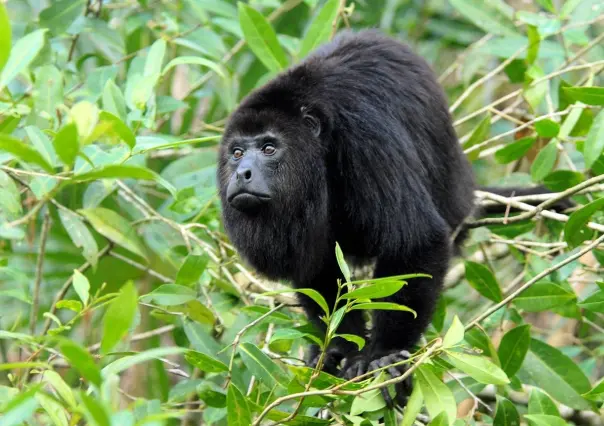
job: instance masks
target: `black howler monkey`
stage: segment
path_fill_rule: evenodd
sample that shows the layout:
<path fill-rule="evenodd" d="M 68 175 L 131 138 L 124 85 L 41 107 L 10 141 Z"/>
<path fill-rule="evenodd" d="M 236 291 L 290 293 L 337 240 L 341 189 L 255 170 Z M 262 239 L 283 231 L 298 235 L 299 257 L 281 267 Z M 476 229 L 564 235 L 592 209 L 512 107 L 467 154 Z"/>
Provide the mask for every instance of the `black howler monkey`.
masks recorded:
<path fill-rule="evenodd" d="M 369 341 L 361 352 L 350 342 L 336 338 L 329 349 L 324 369 L 349 378 L 397 361 L 414 345 L 429 323 L 454 249 L 450 243 L 450 235 L 473 213 L 475 184 L 472 171 L 455 134 L 445 96 L 428 64 L 403 44 L 375 31 L 343 32 L 300 62 L 245 98 L 229 119 L 220 148 L 218 178 L 225 228 L 230 238 L 243 257 L 261 273 L 273 279 L 288 279 L 298 288 L 312 288 L 320 292 L 332 307 L 336 297 L 337 279 L 341 277 L 334 251 L 336 241 L 350 258 L 375 261 L 375 277 L 424 272 L 433 277 L 415 279 L 401 291 L 387 299 L 413 308 L 417 313 L 416 319 L 408 312 L 374 311 Z M 365 335 L 365 324 L 360 311 L 351 311 L 344 319 L 337 332 Z M 322 327 L 320 308 L 311 300 L 302 295 L 300 300 L 311 321 Z M 313 347 L 309 356 L 311 364 L 316 362 L 317 348 Z M 390 369 L 391 374 L 400 374 L 400 370 Z"/>

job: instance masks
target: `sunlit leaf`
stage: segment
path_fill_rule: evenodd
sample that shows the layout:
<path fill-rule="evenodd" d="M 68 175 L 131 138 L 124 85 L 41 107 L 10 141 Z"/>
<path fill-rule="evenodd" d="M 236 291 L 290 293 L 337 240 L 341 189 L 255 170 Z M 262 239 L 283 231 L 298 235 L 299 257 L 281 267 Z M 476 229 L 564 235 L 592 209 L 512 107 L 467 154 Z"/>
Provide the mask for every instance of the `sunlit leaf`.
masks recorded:
<path fill-rule="evenodd" d="M 336 247 L 335 249 L 336 253 L 336 257 L 339 267 L 343 274 L 346 281 L 346 282 L 350 282 L 351 280 L 351 273 L 349 268 L 344 258 L 344 256 L 340 246 L 339 243 L 336 243 Z"/>
<path fill-rule="evenodd" d="M 559 416 L 559 411 L 556 405 L 545 393 L 538 389 L 535 388 L 531 390 L 529 399 L 528 408 L 528 414 L 544 414 L 548 415 Z"/>
<path fill-rule="evenodd" d="M 73 122 L 66 125 L 59 130 L 53 140 L 53 145 L 57 154 L 63 163 L 68 166 L 72 166 L 74 163 L 80 148 L 78 131 L 76 126 Z"/>
<path fill-rule="evenodd" d="M 1 72 L 8 59 L 10 55 L 11 47 L 11 41 L 12 35 L 9 17 L 4 4 L 0 2 L 0 70 Z"/>
<path fill-rule="evenodd" d="M 73 243 L 78 247 L 82 249 L 82 254 L 91 265 L 95 268 L 97 267 L 98 246 L 93 236 L 84 223 L 83 219 L 75 213 L 66 209 L 59 209 L 58 212 L 60 220 L 65 229 L 69 235 Z M 77 286 L 75 291 L 78 291 Z M 86 305 L 86 301 L 82 300 L 85 303 Z"/>
<path fill-rule="evenodd" d="M 277 72 L 283 69 L 288 65 L 285 53 L 280 45 L 275 32 L 270 24 L 262 14 L 250 6 L 240 2 L 239 5 L 239 18 L 242 31 L 250 48 L 258 58 L 270 71 Z"/>
<path fill-rule="evenodd" d="M 447 355 L 446 359 L 457 368 L 469 375 L 477 381 L 481 383 L 488 384 L 503 385 L 509 383 L 509 380 L 506 373 L 485 357 L 473 355 L 457 352 L 447 351 Z"/>
<path fill-rule="evenodd" d="M 53 34 L 60 35 L 65 32 L 78 16 L 82 15 L 86 5 L 86 0 L 58 0 L 51 2 L 49 7 L 41 11 L 39 15 L 40 25 L 44 28 L 49 29 Z"/>
<path fill-rule="evenodd" d="M 449 419 L 455 419 L 457 409 L 454 397 L 450 390 L 432 371 L 429 367 L 422 365 L 416 371 L 416 378 L 425 402 L 429 413 L 432 418 L 437 416 L 444 411 Z"/>
<path fill-rule="evenodd" d="M 593 312 L 600 313 L 604 313 L 604 290 L 600 290 L 578 303 L 578 306 Z"/>
<path fill-rule="evenodd" d="M 529 421 L 530 426 L 566 426 L 569 424 L 565 420 L 560 417 L 556 416 L 548 415 L 542 415 L 530 414 L 523 417 Z"/>
<path fill-rule="evenodd" d="M 331 34 L 333 30 L 332 22 L 336 19 L 339 7 L 339 0 L 328 0 L 323 6 L 311 23 L 309 25 L 305 35 L 301 42 L 298 54 L 299 58 L 303 58 L 320 45 L 329 40 Z"/>
<path fill-rule="evenodd" d="M 249 407 L 245 397 L 241 391 L 232 383 L 230 382 L 227 393 L 227 422 L 228 426 L 248 426 L 252 424 L 252 420 Z"/>
<path fill-rule="evenodd" d="M 195 299 L 197 295 L 196 291 L 183 285 L 175 284 L 163 284 L 146 295 L 142 296 L 142 299 L 147 302 L 154 302 L 160 305 L 180 305 Z"/>
<path fill-rule="evenodd" d="M 268 296 L 277 294 L 295 292 L 303 294 L 311 299 L 317 303 L 323 310 L 327 315 L 330 311 L 330 310 L 324 297 L 320 293 L 313 289 L 286 289 L 282 290 L 267 292 L 262 294 Z"/>
<path fill-rule="evenodd" d="M 579 245 L 584 241 L 590 238 L 593 232 L 585 226 L 594 214 L 604 209 L 604 197 L 595 200 L 585 205 L 571 214 L 568 221 L 565 226 L 564 231 L 564 236 L 567 243 L 573 248 Z"/>
<path fill-rule="evenodd" d="M 192 286 L 196 284 L 206 268 L 210 258 L 206 255 L 201 255 L 189 254 L 185 259 L 178 272 L 175 281 L 176 284 L 187 286 Z"/>
<path fill-rule="evenodd" d="M 113 349 L 118 342 L 128 333 L 129 329 L 133 322 L 137 311 L 137 291 L 133 283 L 129 281 L 121 288 L 119 293 L 116 298 L 112 300 L 103 318 L 103 336 L 101 342 L 101 348 L 102 352 L 106 353 Z"/>
<path fill-rule="evenodd" d="M 463 340 L 464 336 L 464 329 L 463 325 L 459 319 L 457 315 L 455 315 L 452 323 L 449 329 L 445 335 L 442 345 L 443 349 L 446 349 L 456 345 Z"/>
<path fill-rule="evenodd" d="M 531 176 L 534 182 L 542 181 L 552 170 L 556 162 L 558 151 L 557 144 L 557 140 L 553 139 L 545 147 L 540 150 L 531 167 Z"/>
<path fill-rule="evenodd" d="M 103 109 L 108 112 L 118 117 L 123 121 L 125 121 L 127 116 L 126 108 L 126 104 L 122 92 L 112 79 L 109 79 L 105 84 L 102 96 L 102 101 Z"/>
<path fill-rule="evenodd" d="M 532 338 L 530 349 L 526 356 L 523 364 L 517 375 L 523 383 L 535 385 L 542 389 L 559 401 L 575 409 L 590 409 L 589 403 L 580 396 L 591 389 L 590 382 L 575 362 L 565 355 L 561 351 L 538 340 Z"/>
<path fill-rule="evenodd" d="M 451 3 L 459 13 L 468 19 L 474 24 L 486 32 L 501 35 L 516 35 L 515 27 L 505 14 L 490 4 L 479 0 L 450 0 Z"/>
<path fill-rule="evenodd" d="M 53 168 L 43 156 L 36 150 L 17 139 L 7 135 L 0 134 L 0 151 L 5 151 L 13 155 L 24 162 L 35 164 L 39 166 L 46 171 L 50 173 L 54 172 Z"/>
<path fill-rule="evenodd" d="M 261 382 L 271 389 L 277 386 L 287 387 L 289 380 L 286 373 L 270 358 L 263 352 L 254 345 L 246 342 L 241 344 L 239 347 L 239 352 L 246 366 L 253 374 L 259 378 Z"/>
<path fill-rule="evenodd" d="M 95 230 L 110 240 L 119 245 L 144 258 L 146 257 L 146 250 L 136 232 L 135 228 L 131 226 L 127 220 L 114 211 L 101 207 L 85 209 L 77 211 L 87 219 Z"/>
<path fill-rule="evenodd" d="M 388 310 L 406 312 L 412 313 L 414 317 L 418 317 L 416 311 L 406 306 L 399 304 L 388 302 L 372 302 L 370 303 L 359 303 L 352 306 L 351 310 Z"/>
<path fill-rule="evenodd" d="M 398 292 L 407 283 L 403 281 L 394 280 L 392 281 L 383 281 L 356 289 L 341 296 L 342 299 L 374 299 L 387 297 Z"/>
<path fill-rule="evenodd" d="M 164 68 L 162 71 L 162 75 L 165 75 L 169 70 L 178 65 L 189 64 L 202 66 L 210 69 L 220 76 L 224 78 L 226 77 L 225 73 L 221 66 L 215 62 L 207 59 L 195 56 L 181 56 L 171 60 Z"/>
<path fill-rule="evenodd" d="M 514 304 L 519 308 L 529 312 L 538 312 L 565 305 L 576 299 L 575 294 L 566 290 L 559 285 L 549 282 L 539 282 L 534 284 L 522 292 L 514 300 Z"/>
<path fill-rule="evenodd" d="M 596 163 L 604 151 L 604 110 L 601 110 L 595 118 L 585 141 L 584 148 L 584 154 L 586 166 L 591 167 Z"/>
<path fill-rule="evenodd" d="M 552 120 L 548 119 L 543 119 L 534 123 L 535 129 L 540 136 L 545 138 L 549 138 L 556 137 L 560 130 L 560 125 Z"/>
<path fill-rule="evenodd" d="M 110 426 L 111 424 L 110 418 L 106 408 L 103 404 L 102 400 L 96 399 L 91 395 L 89 395 L 84 392 L 79 392 L 79 396 L 82 401 L 83 408 L 84 414 L 90 425 L 95 426 Z"/>
<path fill-rule="evenodd" d="M 63 356 L 68 360 L 70 365 L 80 373 L 82 377 L 98 387 L 100 387 L 102 379 L 100 372 L 93 358 L 88 351 L 76 343 L 65 339 L 60 342 L 58 347 Z"/>
<path fill-rule="evenodd" d="M 27 68 L 40 52 L 44 44 L 46 29 L 39 29 L 28 34 L 17 41 L 10 52 L 8 59 L 4 66 L 0 75 L 0 92 L 18 75 Z"/>
<path fill-rule="evenodd" d="M 202 371 L 209 373 L 215 373 L 224 372 L 228 371 L 228 366 L 217 360 L 205 354 L 199 352 L 193 351 L 188 351 L 185 355 L 185 359 L 192 365 L 196 367 Z"/>

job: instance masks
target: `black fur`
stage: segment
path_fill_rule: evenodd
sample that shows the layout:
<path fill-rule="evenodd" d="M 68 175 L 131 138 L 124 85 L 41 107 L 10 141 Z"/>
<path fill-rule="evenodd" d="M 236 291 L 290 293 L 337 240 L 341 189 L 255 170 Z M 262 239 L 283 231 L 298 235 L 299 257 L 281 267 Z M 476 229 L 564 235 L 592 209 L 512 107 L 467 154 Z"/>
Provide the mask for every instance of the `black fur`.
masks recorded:
<path fill-rule="evenodd" d="M 343 340 L 334 341 L 326 368 L 333 372 L 343 357 L 348 358 L 342 374 L 359 373 L 371 362 L 412 347 L 429 324 L 452 253 L 449 237 L 473 211 L 475 186 L 472 171 L 455 134 L 444 94 L 428 64 L 404 45 L 375 31 L 363 31 L 358 33 L 343 33 L 302 61 L 247 97 L 230 118 L 220 150 L 218 178 L 226 231 L 243 257 L 260 272 L 273 279 L 290 279 L 297 288 L 315 288 L 333 305 L 336 294 L 336 280 L 341 277 L 335 258 L 336 240 L 350 259 L 376 260 L 375 277 L 422 272 L 432 275 L 432 279 L 414 279 L 399 293 L 387 299 L 412 307 L 419 315 L 415 320 L 409 312 L 373 311 L 371 339 L 361 353 L 355 353 L 355 345 Z M 280 155 L 278 162 L 257 153 L 259 160 L 252 166 L 254 175 L 267 182 L 271 200 L 249 211 L 240 211 L 228 204 L 227 189 L 234 182 L 239 162 L 231 156 L 234 147 L 245 142 L 251 149 L 260 144 L 253 136 L 269 133 L 274 135 L 274 143 Z M 345 317 L 338 332 L 365 335 L 365 325 L 358 310 Z M 322 327 L 318 318 L 322 313 L 312 301 L 304 297 L 300 299 L 311 320 Z"/>

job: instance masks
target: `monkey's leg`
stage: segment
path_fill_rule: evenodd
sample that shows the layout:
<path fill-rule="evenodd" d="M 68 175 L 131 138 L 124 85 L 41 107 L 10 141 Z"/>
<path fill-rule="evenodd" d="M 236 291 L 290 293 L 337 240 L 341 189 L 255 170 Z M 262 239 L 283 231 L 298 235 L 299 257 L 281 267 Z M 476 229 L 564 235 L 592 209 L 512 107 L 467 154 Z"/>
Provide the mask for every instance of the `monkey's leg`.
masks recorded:
<path fill-rule="evenodd" d="M 375 271 L 375 277 L 384 277 L 403 274 L 423 273 L 431 275 L 433 278 L 413 278 L 408 280 L 408 284 L 397 293 L 382 300 L 400 304 L 410 307 L 418 314 L 416 319 L 412 313 L 401 311 L 374 310 L 370 345 L 355 358 L 346 361 L 344 368 L 346 378 L 351 378 L 379 368 L 383 368 L 403 360 L 409 356 L 408 352 L 419 339 L 431 320 L 447 269 L 450 253 L 447 232 L 443 230 L 428 232 L 421 246 L 411 251 L 385 254 L 378 259 Z M 397 385 L 397 400 L 403 406 L 411 389 L 411 382 L 408 380 Z M 396 378 L 406 371 L 407 363 L 400 366 L 392 367 L 385 369 Z M 392 401 L 385 387 L 382 392 L 388 405 L 392 407 Z"/>
<path fill-rule="evenodd" d="M 336 262 L 331 260 L 326 262 L 326 266 L 320 270 L 309 280 L 295 283 L 296 288 L 311 288 L 319 292 L 325 299 L 330 310 L 333 311 L 337 295 L 337 279 L 344 279 Z M 337 336 L 331 341 L 324 358 L 323 370 L 337 376 L 340 363 L 346 357 L 356 353 L 358 349 L 355 344 Z M 354 334 L 362 337 L 366 335 L 365 323 L 361 311 L 356 310 L 345 315 L 336 332 L 342 334 Z M 306 295 L 299 294 L 299 299 L 310 321 L 319 329 L 325 333 L 327 324 L 320 318 L 326 314 L 317 303 Z M 318 363 L 321 352 L 318 345 L 312 344 L 307 357 L 309 366 L 314 368 Z"/>

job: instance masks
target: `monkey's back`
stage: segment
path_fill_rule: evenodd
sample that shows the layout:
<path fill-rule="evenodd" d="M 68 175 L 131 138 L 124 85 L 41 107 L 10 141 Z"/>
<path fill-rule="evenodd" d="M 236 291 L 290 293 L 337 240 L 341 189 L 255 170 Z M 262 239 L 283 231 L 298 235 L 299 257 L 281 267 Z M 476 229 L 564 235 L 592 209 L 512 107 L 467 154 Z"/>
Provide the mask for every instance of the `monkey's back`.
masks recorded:
<path fill-rule="evenodd" d="M 345 32 L 316 51 L 289 73 L 293 78 L 301 71 L 310 77 L 310 103 L 321 100 L 328 116 L 332 120 L 331 143 L 328 165 L 332 188 L 332 212 L 339 218 L 335 223 L 337 240 L 351 240 L 347 245 L 354 251 L 359 247 L 369 255 L 374 255 L 382 250 L 384 242 L 396 246 L 409 245 L 426 236 L 417 231 L 426 207 L 418 208 L 417 203 L 431 204 L 452 230 L 457 228 L 472 211 L 474 183 L 472 171 L 456 137 L 445 96 L 430 66 L 405 45 L 376 31 L 364 31 L 356 33 Z M 406 231 L 401 231 L 400 220 L 405 222 Z"/>

